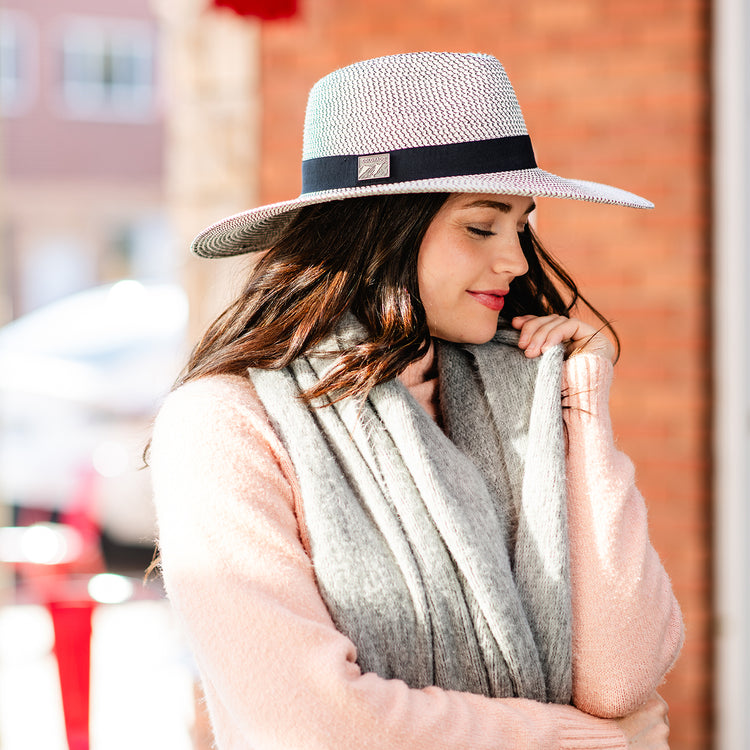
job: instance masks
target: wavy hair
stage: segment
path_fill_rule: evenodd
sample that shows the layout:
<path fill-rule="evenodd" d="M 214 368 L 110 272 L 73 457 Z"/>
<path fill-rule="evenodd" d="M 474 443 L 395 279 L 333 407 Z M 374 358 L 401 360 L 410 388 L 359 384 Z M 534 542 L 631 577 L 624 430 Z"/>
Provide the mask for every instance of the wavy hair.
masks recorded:
<path fill-rule="evenodd" d="M 364 397 L 372 387 L 401 373 L 410 363 L 425 355 L 430 345 L 430 334 L 418 291 L 417 256 L 425 231 L 449 195 L 429 193 L 379 196 L 341 200 L 304 207 L 296 213 L 273 246 L 255 264 L 240 294 L 209 327 L 192 353 L 174 387 L 199 377 L 218 374 L 243 374 L 249 368 L 281 369 L 325 339 L 349 310 L 357 317 L 367 331 L 366 339 L 342 353 L 324 378 L 302 396 L 308 400 L 327 395 L 332 398 Z M 541 244 L 529 226 L 518 235 L 530 269 L 511 283 L 503 316 L 569 314 L 578 303 L 583 302 L 612 333 L 619 349 L 619 340 L 606 319 L 582 296 L 572 278 Z"/>

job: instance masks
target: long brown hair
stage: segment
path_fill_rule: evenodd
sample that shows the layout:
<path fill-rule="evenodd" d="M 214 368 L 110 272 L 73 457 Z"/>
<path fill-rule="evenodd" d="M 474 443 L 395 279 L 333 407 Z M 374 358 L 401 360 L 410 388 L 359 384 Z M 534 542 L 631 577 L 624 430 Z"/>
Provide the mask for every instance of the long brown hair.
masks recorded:
<path fill-rule="evenodd" d="M 272 248 L 257 262 L 237 299 L 211 324 L 192 354 L 175 387 L 199 377 L 216 374 L 242 374 L 249 368 L 283 368 L 326 338 L 346 312 L 351 311 L 365 327 L 367 339 L 341 354 L 325 378 L 303 395 L 309 400 L 327 394 L 335 398 L 365 395 L 373 386 L 398 374 L 429 350 L 430 336 L 418 289 L 417 254 L 427 228 L 449 194 L 409 194 L 357 198 L 319 204 L 300 209 Z M 527 274 L 512 281 L 504 313 L 507 318 L 523 314 L 568 314 L 581 301 L 609 328 L 607 321 L 581 296 L 572 278 L 543 247 L 529 226 L 519 236 L 530 269 Z"/>

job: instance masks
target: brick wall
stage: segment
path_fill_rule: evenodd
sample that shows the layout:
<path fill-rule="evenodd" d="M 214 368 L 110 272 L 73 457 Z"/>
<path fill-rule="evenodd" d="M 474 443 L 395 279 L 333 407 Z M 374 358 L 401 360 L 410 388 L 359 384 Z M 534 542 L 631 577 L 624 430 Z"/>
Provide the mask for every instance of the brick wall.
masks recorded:
<path fill-rule="evenodd" d="M 610 182 L 653 199 L 658 209 L 648 212 L 555 200 L 541 200 L 537 226 L 546 242 L 568 265 L 592 301 L 615 322 L 624 346 L 612 396 L 613 423 L 620 446 L 631 456 L 649 506 L 653 539 L 672 577 L 687 623 L 687 644 L 663 691 L 671 706 L 672 750 L 702 750 L 710 746 L 709 362 L 708 336 L 709 314 L 708 241 L 710 199 L 708 172 L 708 0 L 538 0 L 530 4 L 500 0 L 301 0 L 301 13 L 295 20 L 265 24 L 261 32 L 262 121 L 260 199 L 265 203 L 298 194 L 302 120 L 307 92 L 315 80 L 332 69 L 371 56 L 423 49 L 490 52 L 503 60 L 518 93 L 541 166 L 563 175 Z"/>

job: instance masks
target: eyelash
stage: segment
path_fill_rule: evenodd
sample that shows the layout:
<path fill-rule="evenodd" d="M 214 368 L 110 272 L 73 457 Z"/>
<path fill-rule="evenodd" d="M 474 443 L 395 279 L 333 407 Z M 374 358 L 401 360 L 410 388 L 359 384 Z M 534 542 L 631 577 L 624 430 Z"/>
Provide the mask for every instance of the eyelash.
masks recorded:
<path fill-rule="evenodd" d="M 481 229 L 477 227 L 472 227 L 468 227 L 468 231 L 473 234 L 482 237 L 486 237 L 495 236 L 496 233 L 491 231 Z M 525 231 L 526 227 L 524 226 L 523 228 L 518 230 L 518 233 L 521 234 Z"/>

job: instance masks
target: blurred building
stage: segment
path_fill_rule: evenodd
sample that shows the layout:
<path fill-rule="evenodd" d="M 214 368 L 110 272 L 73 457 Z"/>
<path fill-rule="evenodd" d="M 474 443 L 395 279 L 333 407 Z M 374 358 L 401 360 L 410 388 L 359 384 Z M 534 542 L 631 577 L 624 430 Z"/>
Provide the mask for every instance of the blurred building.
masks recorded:
<path fill-rule="evenodd" d="M 163 126 L 157 26 L 147 0 L 7 0 L 0 11 L 0 186 L 2 190 L 2 240 L 0 259 L 0 323 L 66 295 L 100 283 L 125 277 L 165 279 L 174 273 L 163 204 Z"/>
<path fill-rule="evenodd" d="M 148 0 L 6 0 L 0 8 L 0 326 L 91 287 L 126 279 L 155 283 L 176 281 L 178 269 L 164 195 L 164 89 L 161 82 L 160 28 Z M 110 512 L 129 517 L 130 532 L 119 522 L 118 541 L 148 545 L 153 533 L 148 476 L 137 471 L 151 413 L 140 405 L 122 409 L 113 402 L 105 407 L 81 372 L 97 373 L 107 381 L 117 382 L 103 371 L 119 365 L 119 377 L 132 367 L 128 382 L 160 382 L 166 390 L 179 367 L 154 377 L 160 354 L 135 362 L 132 352 L 145 349 L 135 338 L 136 322 L 122 339 L 128 317 L 112 318 L 113 305 L 104 303 L 96 312 L 67 316 L 50 312 L 43 331 L 29 322 L 23 355 L 7 346 L 12 333 L 3 338 L 4 353 L 21 372 L 24 364 L 20 357 L 53 357 L 15 385 L 0 377 L 0 502 L 47 512 L 70 507 L 82 493 L 107 528 Z M 119 467 L 100 471 L 96 457 L 109 444 L 122 455 Z M 81 370 L 66 385 L 57 366 Z M 100 329 L 98 343 L 84 344 L 95 326 Z M 172 348 L 183 353 L 179 332 L 173 337 Z M 130 289 L 143 296 L 144 289 L 130 285 L 115 290 Z M 143 325 L 140 336 L 146 344 L 150 328 Z M 79 393 L 68 386 L 77 380 Z M 138 308 L 129 317 L 137 321 Z"/>

